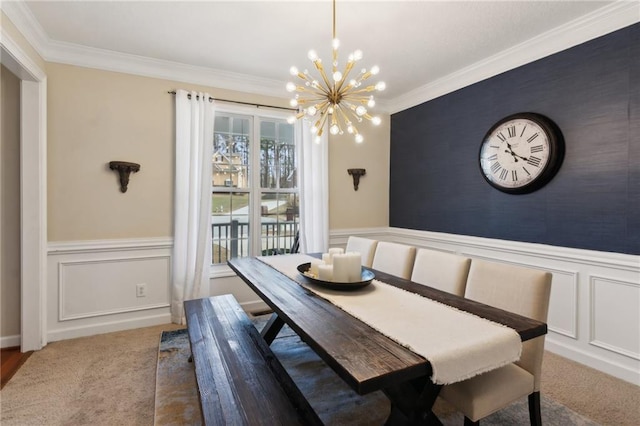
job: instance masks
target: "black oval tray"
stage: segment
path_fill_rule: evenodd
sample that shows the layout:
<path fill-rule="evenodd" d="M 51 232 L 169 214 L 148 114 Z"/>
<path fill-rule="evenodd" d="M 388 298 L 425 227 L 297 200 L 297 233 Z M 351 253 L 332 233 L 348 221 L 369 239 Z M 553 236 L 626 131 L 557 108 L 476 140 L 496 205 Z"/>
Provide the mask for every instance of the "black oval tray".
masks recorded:
<path fill-rule="evenodd" d="M 311 277 L 305 274 L 310 268 L 310 262 L 298 265 L 297 269 L 300 273 L 303 276 L 310 281 L 322 287 L 335 290 L 346 291 L 355 290 L 369 285 L 375 277 L 375 274 L 371 271 L 363 267 L 361 277 L 362 280 L 357 282 L 340 282 L 326 281 Z"/>

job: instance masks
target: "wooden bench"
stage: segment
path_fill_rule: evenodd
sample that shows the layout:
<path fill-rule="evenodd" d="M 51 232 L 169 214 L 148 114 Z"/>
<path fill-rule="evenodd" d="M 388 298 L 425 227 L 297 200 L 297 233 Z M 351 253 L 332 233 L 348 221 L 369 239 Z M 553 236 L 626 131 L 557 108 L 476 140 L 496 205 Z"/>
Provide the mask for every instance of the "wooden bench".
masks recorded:
<path fill-rule="evenodd" d="M 189 337 L 197 382 L 203 420 L 206 425 L 322 425 L 321 421 L 236 300 L 231 294 L 184 302 Z"/>

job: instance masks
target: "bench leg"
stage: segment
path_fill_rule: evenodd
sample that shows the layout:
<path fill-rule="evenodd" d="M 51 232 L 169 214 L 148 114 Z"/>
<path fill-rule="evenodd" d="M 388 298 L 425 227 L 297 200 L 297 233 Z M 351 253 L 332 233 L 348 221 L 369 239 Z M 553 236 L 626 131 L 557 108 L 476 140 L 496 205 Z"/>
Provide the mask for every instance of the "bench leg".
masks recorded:
<path fill-rule="evenodd" d="M 271 344 L 284 325 L 284 321 L 274 312 L 271 317 L 261 332 L 261 335 L 269 346 Z"/>

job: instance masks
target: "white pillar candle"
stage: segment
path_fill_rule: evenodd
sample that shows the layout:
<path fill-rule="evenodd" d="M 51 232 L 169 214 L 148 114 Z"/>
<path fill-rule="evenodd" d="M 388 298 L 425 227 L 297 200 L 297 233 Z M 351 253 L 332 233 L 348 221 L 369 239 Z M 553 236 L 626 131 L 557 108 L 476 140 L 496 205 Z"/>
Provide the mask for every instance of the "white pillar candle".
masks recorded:
<path fill-rule="evenodd" d="M 348 257 L 348 270 L 349 282 L 357 282 L 362 281 L 362 274 L 361 261 L 362 257 L 359 252 L 350 252 L 345 255 Z"/>
<path fill-rule="evenodd" d="M 332 265 L 332 255 L 329 253 L 324 253 L 322 256 L 322 261 L 327 265 Z"/>
<path fill-rule="evenodd" d="M 320 264 L 324 264 L 324 262 L 322 260 L 318 259 L 313 259 L 315 260 L 311 260 L 310 265 L 309 272 L 316 277 L 318 277 L 318 267 Z"/>
<path fill-rule="evenodd" d="M 328 252 L 329 254 L 333 256 L 337 254 L 343 254 L 344 252 L 345 251 L 341 248 L 330 248 Z"/>
<path fill-rule="evenodd" d="M 322 264 L 318 266 L 319 275 L 319 279 L 325 281 L 332 281 L 333 279 L 333 265 Z"/>
<path fill-rule="evenodd" d="M 333 263 L 333 282 L 350 282 L 349 267 L 350 257 L 345 254 L 334 254 L 332 259 Z"/>

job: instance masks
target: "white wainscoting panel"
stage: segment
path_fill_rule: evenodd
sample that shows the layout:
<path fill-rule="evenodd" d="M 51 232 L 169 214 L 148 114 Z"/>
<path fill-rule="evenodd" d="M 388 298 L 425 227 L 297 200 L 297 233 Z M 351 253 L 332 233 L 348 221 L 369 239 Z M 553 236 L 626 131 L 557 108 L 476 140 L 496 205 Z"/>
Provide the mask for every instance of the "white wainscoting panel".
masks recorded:
<path fill-rule="evenodd" d="M 640 361 L 640 282 L 625 282 L 598 276 L 591 276 L 590 283 L 590 293 L 591 301 L 590 308 L 591 318 L 590 343 L 595 346 L 636 359 Z M 626 330 L 622 334 L 620 330 Z"/>
<path fill-rule="evenodd" d="M 136 239 L 50 243 L 48 253 L 47 320 L 47 340 L 52 341 L 159 324 L 170 323 L 171 239 Z M 137 284 L 144 284 L 146 296 L 137 298 Z"/>
<path fill-rule="evenodd" d="M 85 261 L 59 262 L 59 293 L 60 299 L 59 320 L 63 321 L 117 313 L 156 308 L 169 306 L 169 288 L 170 256 L 162 255 L 160 256 L 130 257 L 114 259 L 100 259 Z M 146 296 L 137 298 L 137 287 L 138 283 L 146 287 Z"/>
<path fill-rule="evenodd" d="M 345 246 L 348 236 L 354 235 L 456 253 L 470 257 L 547 270 L 553 274 L 552 287 L 545 349 L 640 386 L 640 256 L 584 250 L 536 244 L 396 228 L 358 229 L 331 230 L 330 246 Z"/>

